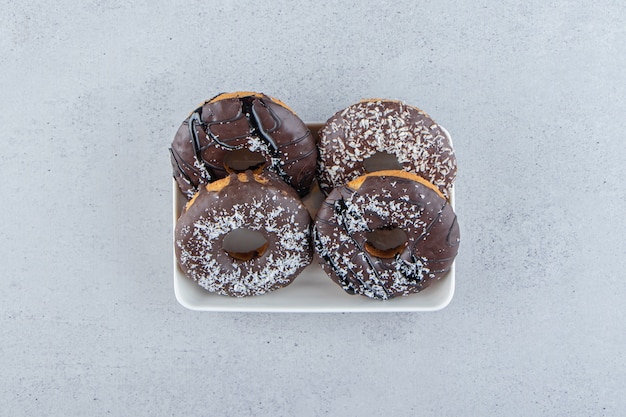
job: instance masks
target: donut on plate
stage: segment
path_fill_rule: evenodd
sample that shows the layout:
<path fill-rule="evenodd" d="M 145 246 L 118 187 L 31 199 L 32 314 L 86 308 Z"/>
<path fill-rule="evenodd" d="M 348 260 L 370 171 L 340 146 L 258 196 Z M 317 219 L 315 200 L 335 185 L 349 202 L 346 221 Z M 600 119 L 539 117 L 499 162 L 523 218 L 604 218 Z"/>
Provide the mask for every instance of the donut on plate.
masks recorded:
<path fill-rule="evenodd" d="M 207 291 L 237 297 L 260 295 L 289 285 L 312 260 L 312 248 L 310 242 L 310 215 L 293 189 L 272 174 L 260 175 L 247 171 L 243 173 L 234 174 L 209 184 L 201 186 L 198 192 L 185 206 L 175 228 L 175 253 L 180 267 L 184 274 L 195 281 Z"/>
<path fill-rule="evenodd" d="M 222 93 L 209 100 L 192 112 L 179 128 L 171 145 L 170 151 L 174 177 L 183 193 L 190 199 L 201 185 L 223 178 L 232 172 L 242 172 L 248 169 L 258 172 L 265 170 L 275 173 L 284 181 L 289 184 L 302 196 L 308 192 L 315 175 L 317 152 L 315 140 L 306 125 L 293 111 L 280 101 L 260 93 L 250 92 Z"/>
<path fill-rule="evenodd" d="M 459 228 L 454 210 L 437 187 L 415 174 L 399 170 L 374 172 L 361 176 L 342 186 L 336 187 L 327 197 L 317 214 L 313 232 L 315 246 L 322 268 L 334 282 L 341 286 L 346 292 L 383 300 L 419 292 L 435 281 L 444 277 L 451 267 L 457 254 L 459 243 Z"/>
<path fill-rule="evenodd" d="M 338 112 L 329 119 L 319 133 L 317 177 L 321 191 L 326 195 L 334 188 L 342 185 L 361 175 L 378 170 L 374 163 L 369 168 L 368 163 L 381 155 L 387 161 L 384 169 L 400 169 L 417 174 L 437 186 L 444 196 L 449 197 L 449 193 L 456 176 L 456 159 L 450 139 L 446 131 L 421 110 L 398 101 L 378 99 L 369 99 L 352 105 Z"/>

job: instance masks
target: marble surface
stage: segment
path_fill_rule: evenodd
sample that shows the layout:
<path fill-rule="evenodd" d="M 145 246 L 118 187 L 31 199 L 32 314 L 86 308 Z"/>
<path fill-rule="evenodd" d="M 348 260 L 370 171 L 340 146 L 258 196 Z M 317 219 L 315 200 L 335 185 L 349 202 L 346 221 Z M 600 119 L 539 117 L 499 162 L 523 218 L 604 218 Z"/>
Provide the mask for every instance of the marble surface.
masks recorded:
<path fill-rule="evenodd" d="M 621 1 L 491 2 L 386 2 L 350 1 L 342 3 L 260 1 L 251 6 L 231 1 L 179 2 L 2 2 L 0 34 L 0 158 L 2 207 L 0 305 L 0 414 L 10 416 L 173 416 L 177 415 L 280 416 L 480 416 L 620 416 L 626 408 L 626 303 L 623 166 L 626 155 L 626 8 Z M 304 120 L 321 120 L 363 97 L 399 98 L 424 109 L 453 134 L 458 157 L 457 206 L 462 235 L 454 300 L 438 313 L 344 314 L 193 313 L 176 303 L 172 283 L 170 162 L 167 148 L 180 121 L 201 101 L 221 91 L 261 90 L 288 103 Z"/>

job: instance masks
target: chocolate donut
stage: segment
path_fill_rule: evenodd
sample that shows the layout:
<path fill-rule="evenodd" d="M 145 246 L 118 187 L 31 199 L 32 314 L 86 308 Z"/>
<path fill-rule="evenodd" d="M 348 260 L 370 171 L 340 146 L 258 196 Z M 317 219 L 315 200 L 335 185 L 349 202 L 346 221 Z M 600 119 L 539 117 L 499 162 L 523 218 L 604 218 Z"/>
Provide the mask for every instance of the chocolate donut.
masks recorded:
<path fill-rule="evenodd" d="M 197 194 L 187 203 L 176 225 L 175 232 L 175 253 L 182 272 L 209 292 L 238 297 L 264 294 L 290 284 L 295 278 L 312 260 L 312 248 L 310 242 L 310 215 L 292 188 L 271 174 L 260 175 L 248 172 L 232 174 L 222 179 L 201 187 Z M 261 236 L 261 242 L 245 249 L 226 248 L 226 240 L 241 231 Z"/>
<path fill-rule="evenodd" d="M 251 92 L 223 93 L 207 101 L 191 113 L 178 130 L 170 148 L 173 174 L 181 190 L 190 199 L 201 185 L 223 178 L 232 172 L 240 172 L 251 169 L 257 172 L 264 170 L 274 172 L 295 189 L 301 197 L 308 192 L 315 175 L 317 152 L 315 140 L 302 120 L 282 102 L 263 94 Z M 229 166 L 228 159 L 238 161 Z"/>
<path fill-rule="evenodd" d="M 417 175 L 400 170 L 392 170 L 367 174 L 333 190 L 326 199 L 317 214 L 313 232 L 316 252 L 320 255 L 322 268 L 334 282 L 341 286 L 346 292 L 383 300 L 418 292 L 444 276 L 450 269 L 457 254 L 459 243 L 459 229 L 456 216 L 451 206 L 436 187 Z"/>
<path fill-rule="evenodd" d="M 360 101 L 338 112 L 329 119 L 319 133 L 317 178 L 322 192 L 326 195 L 333 189 L 359 176 L 372 171 L 368 169 L 368 160 L 376 154 L 391 157 L 392 165 L 387 165 L 387 169 L 400 169 L 416 173 L 438 187 L 447 198 L 456 175 L 456 158 L 447 132 L 421 110 L 398 101 L 376 99 Z"/>

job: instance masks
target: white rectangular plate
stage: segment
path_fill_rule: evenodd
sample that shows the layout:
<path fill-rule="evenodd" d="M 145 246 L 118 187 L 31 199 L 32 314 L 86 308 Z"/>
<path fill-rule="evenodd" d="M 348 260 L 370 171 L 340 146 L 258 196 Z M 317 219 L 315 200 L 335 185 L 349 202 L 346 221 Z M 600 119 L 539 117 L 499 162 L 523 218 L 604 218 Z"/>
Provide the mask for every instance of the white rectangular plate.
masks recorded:
<path fill-rule="evenodd" d="M 175 296 L 179 303 L 188 309 L 200 311 L 249 312 L 301 312 L 312 313 L 335 312 L 371 312 L 434 311 L 442 309 L 449 304 L 454 294 L 455 286 L 455 263 L 447 275 L 419 293 L 384 301 L 370 299 L 363 296 L 345 294 L 343 289 L 328 278 L 319 265 L 319 261 L 316 256 L 312 263 L 289 286 L 263 295 L 244 298 L 236 298 L 209 293 L 183 274 L 174 255 L 173 259 Z M 177 184 L 173 180 L 173 229 L 187 200 L 179 190 Z M 314 133 L 319 129 L 320 123 L 306 123 Z M 454 209 L 454 190 L 452 190 L 450 201 Z"/>

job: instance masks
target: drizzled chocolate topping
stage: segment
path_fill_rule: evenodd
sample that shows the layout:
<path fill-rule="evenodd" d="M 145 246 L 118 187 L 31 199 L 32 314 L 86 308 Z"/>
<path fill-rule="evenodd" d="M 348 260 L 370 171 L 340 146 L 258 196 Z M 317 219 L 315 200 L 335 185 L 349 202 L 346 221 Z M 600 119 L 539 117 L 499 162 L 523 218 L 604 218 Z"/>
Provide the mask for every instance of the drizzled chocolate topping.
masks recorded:
<path fill-rule="evenodd" d="M 302 196 L 308 192 L 314 178 L 317 154 L 315 140 L 306 126 L 291 110 L 275 100 L 262 94 L 250 93 L 246 95 L 229 94 L 219 95 L 200 106 L 182 123 L 175 136 L 170 149 L 174 177 L 183 193 L 190 199 L 202 184 L 206 184 L 226 176 L 229 172 L 238 171 L 224 166 L 224 161 L 229 152 L 245 149 L 258 155 L 257 159 L 264 159 L 265 163 L 257 162 L 264 170 L 275 173 L 285 182 L 291 186 Z"/>
<path fill-rule="evenodd" d="M 385 175 L 370 175 L 355 189 L 351 188 L 351 184 L 335 188 L 328 196 L 317 214 L 314 229 L 315 248 L 322 261 L 321 266 L 331 279 L 350 294 L 359 294 L 382 300 L 418 292 L 445 275 L 449 271 L 458 251 L 459 239 L 459 229 L 455 213 L 447 201 L 431 188 L 406 176 Z M 395 248 L 380 247 L 381 243 L 373 241 L 372 234 L 377 230 L 389 231 L 402 236 Z"/>

